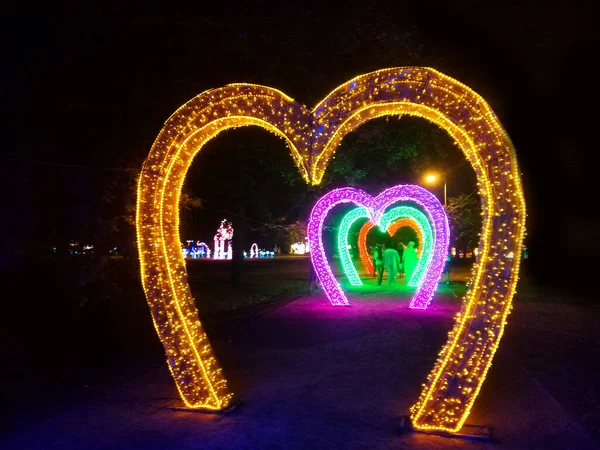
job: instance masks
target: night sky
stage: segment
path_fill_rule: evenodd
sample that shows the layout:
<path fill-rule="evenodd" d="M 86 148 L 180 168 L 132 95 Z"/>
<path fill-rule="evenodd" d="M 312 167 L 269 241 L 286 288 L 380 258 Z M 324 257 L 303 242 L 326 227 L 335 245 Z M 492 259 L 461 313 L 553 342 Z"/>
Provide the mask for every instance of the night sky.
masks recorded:
<path fill-rule="evenodd" d="M 243 81 L 272 86 L 311 106 L 335 87 L 357 75 L 381 68 L 408 65 L 431 66 L 470 86 L 490 103 L 514 142 L 522 171 L 529 211 L 528 241 L 532 255 L 546 261 L 567 250 L 570 258 L 584 258 L 598 250 L 599 234 L 597 171 L 591 157 L 597 146 L 593 109 L 598 102 L 595 74 L 590 67 L 598 56 L 598 33 L 589 4 L 562 1 L 543 6 L 537 1 L 514 2 L 454 1 L 437 4 L 422 1 L 394 2 L 349 1 L 339 10 L 320 2 L 219 2 L 211 8 L 170 4 L 158 9 L 148 4 L 95 6 L 80 2 L 66 7 L 14 5 L 4 8 L 0 18 L 3 36 L 0 93 L 2 100 L 2 186 L 5 197 L 4 235 L 42 239 L 84 227 L 100 204 L 99 193 L 113 175 L 138 168 L 165 120 L 182 104 L 204 90 Z"/>

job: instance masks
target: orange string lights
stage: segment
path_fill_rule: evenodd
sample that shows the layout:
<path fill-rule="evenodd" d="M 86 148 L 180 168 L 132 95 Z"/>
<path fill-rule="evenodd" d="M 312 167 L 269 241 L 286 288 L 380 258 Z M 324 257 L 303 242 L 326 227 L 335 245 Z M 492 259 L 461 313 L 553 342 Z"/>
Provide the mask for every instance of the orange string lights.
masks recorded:
<path fill-rule="evenodd" d="M 369 251 L 366 240 L 367 240 L 367 235 L 374 226 L 371 221 L 367 221 L 361 228 L 359 232 L 358 242 L 359 256 L 367 274 L 373 275 L 374 271 L 373 258 Z M 402 218 L 392 222 L 388 228 L 388 234 L 393 237 L 400 228 L 407 227 L 411 228 L 416 234 L 419 245 L 417 249 L 418 255 L 420 258 L 423 248 L 423 234 L 421 229 L 413 219 L 409 218 Z"/>
<path fill-rule="evenodd" d="M 165 349 L 168 365 L 183 400 L 189 408 L 223 409 L 231 402 L 232 396 L 203 329 L 189 286 L 179 239 L 179 199 L 184 179 L 194 157 L 208 141 L 224 130 L 255 124 L 285 139 L 298 169 L 308 184 L 319 184 L 330 160 L 344 136 L 369 120 L 386 115 L 413 115 L 429 120 L 448 132 L 460 147 L 476 172 L 483 213 L 479 263 L 475 265 L 472 280 L 455 323 L 417 402 L 411 409 L 411 420 L 416 429 L 456 432 L 462 427 L 485 379 L 502 336 L 518 279 L 520 258 L 504 258 L 509 252 L 521 255 L 526 213 L 518 166 L 513 145 L 489 105 L 477 94 L 459 82 L 430 68 L 406 67 L 386 69 L 359 76 L 335 89 L 311 111 L 276 89 L 250 84 L 234 84 L 204 92 L 183 105 L 167 120 L 152 147 L 139 179 L 136 221 L 142 281 L 156 330 Z"/>
<path fill-rule="evenodd" d="M 402 218 L 392 222 L 388 228 L 388 233 L 390 236 L 394 236 L 400 228 L 406 227 L 411 228 L 416 235 L 418 244 L 417 251 L 418 256 L 421 257 L 423 250 L 423 234 L 421 229 L 412 218 Z"/>

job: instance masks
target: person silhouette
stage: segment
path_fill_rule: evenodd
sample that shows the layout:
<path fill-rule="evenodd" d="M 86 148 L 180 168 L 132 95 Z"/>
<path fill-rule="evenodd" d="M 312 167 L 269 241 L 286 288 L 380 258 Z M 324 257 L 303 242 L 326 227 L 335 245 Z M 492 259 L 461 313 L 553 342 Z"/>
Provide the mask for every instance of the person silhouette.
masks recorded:
<path fill-rule="evenodd" d="M 400 258 L 397 249 L 393 248 L 393 244 L 392 244 L 384 250 L 383 255 L 383 265 L 388 274 L 388 284 L 390 285 L 395 284 L 398 276 L 398 272 L 400 265 Z"/>
<path fill-rule="evenodd" d="M 409 241 L 407 248 L 404 249 L 402 261 L 404 271 L 407 282 L 409 282 L 413 274 L 417 264 L 418 260 L 418 256 L 414 241 Z"/>

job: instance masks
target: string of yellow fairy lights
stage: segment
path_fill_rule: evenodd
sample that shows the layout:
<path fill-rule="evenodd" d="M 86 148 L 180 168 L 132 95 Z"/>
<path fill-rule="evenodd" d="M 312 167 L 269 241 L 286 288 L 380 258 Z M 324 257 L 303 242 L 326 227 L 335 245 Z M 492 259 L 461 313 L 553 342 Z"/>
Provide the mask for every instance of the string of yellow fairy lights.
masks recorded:
<path fill-rule="evenodd" d="M 168 364 L 182 399 L 191 408 L 223 409 L 231 402 L 232 396 L 203 329 L 189 287 L 183 257 L 180 250 L 178 204 L 185 175 L 196 153 L 211 139 L 226 129 L 256 124 L 285 139 L 299 171 L 308 183 L 319 184 L 328 164 L 344 136 L 367 121 L 380 116 L 409 114 L 429 120 L 448 132 L 458 144 L 476 172 L 483 213 L 483 223 L 479 248 L 480 262 L 475 267 L 461 310 L 417 403 L 411 408 L 411 420 L 416 429 L 456 432 L 462 427 L 485 379 L 502 336 L 518 279 L 520 259 L 506 257 L 510 253 L 520 256 L 525 229 L 525 203 L 513 145 L 492 110 L 480 96 L 459 82 L 430 68 L 406 67 L 380 70 L 357 77 L 335 89 L 311 111 L 275 89 L 251 84 L 235 84 L 204 92 L 181 107 L 168 119 L 158 136 L 143 167 L 138 186 L 137 233 L 143 284 L 157 332 L 165 349 Z"/>

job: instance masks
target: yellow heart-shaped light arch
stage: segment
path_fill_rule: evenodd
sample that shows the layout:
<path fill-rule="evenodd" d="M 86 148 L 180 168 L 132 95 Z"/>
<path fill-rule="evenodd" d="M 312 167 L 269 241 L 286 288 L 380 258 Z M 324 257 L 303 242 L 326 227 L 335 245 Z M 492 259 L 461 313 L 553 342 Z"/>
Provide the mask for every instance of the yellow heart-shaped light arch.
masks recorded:
<path fill-rule="evenodd" d="M 513 145 L 489 105 L 477 94 L 459 82 L 430 68 L 405 67 L 380 70 L 357 77 L 335 89 L 311 111 L 279 91 L 268 87 L 248 84 L 233 84 L 204 92 L 183 105 L 166 122 L 144 163 L 139 181 L 136 222 L 142 281 L 157 332 L 165 349 L 168 365 L 183 400 L 188 407 L 221 410 L 230 404 L 232 396 L 203 329 L 189 287 L 179 239 L 179 197 L 186 173 L 195 155 L 211 139 L 226 129 L 256 124 L 286 139 L 296 165 L 307 183 L 319 184 L 329 161 L 345 135 L 367 121 L 380 116 L 407 114 L 424 118 L 443 128 L 455 139 L 476 172 L 483 213 L 481 240 L 479 245 L 480 263 L 474 267 L 472 279 L 460 312 L 418 401 L 411 409 L 411 419 L 416 429 L 455 432 L 460 430 L 483 383 L 503 333 L 518 278 L 520 258 L 506 258 L 508 254 L 520 255 L 525 231 L 525 203 Z"/>

